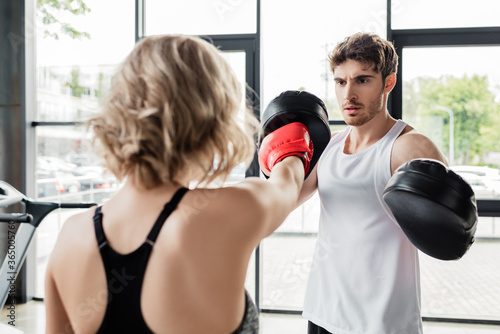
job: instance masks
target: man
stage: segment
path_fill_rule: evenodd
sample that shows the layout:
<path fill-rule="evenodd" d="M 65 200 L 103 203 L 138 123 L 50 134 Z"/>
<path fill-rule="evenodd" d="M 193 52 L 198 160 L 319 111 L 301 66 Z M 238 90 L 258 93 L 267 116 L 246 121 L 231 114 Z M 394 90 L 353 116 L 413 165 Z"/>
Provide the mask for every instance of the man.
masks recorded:
<path fill-rule="evenodd" d="M 346 130 L 334 134 L 309 178 L 304 184 L 298 203 L 300 205 L 318 190 L 321 203 L 319 231 L 306 293 L 303 316 L 309 320 L 308 334 L 332 333 L 355 334 L 414 334 L 422 333 L 418 252 L 402 231 L 382 198 L 383 191 L 392 174 L 402 164 L 410 160 L 420 158 L 435 159 L 446 163 L 446 159 L 434 143 L 402 121 L 392 118 L 387 109 L 387 97 L 396 84 L 398 57 L 392 44 L 373 34 L 357 33 L 338 44 L 330 55 L 330 65 L 334 76 L 336 96 L 344 119 L 348 126 Z"/>

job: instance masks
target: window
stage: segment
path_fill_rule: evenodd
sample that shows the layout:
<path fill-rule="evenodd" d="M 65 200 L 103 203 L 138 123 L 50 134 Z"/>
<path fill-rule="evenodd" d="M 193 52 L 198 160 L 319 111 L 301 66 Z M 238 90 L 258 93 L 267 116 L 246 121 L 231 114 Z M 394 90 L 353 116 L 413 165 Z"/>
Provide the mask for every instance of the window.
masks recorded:
<path fill-rule="evenodd" d="M 262 58 L 264 78 L 261 100 L 264 108 L 271 100 L 282 92 L 288 90 L 305 90 L 316 95 L 322 99 L 328 107 L 330 120 L 342 120 L 334 92 L 332 76 L 327 58 L 335 45 L 346 37 L 358 31 L 373 32 L 386 37 L 386 2 L 381 0 L 373 1 L 366 0 L 353 2 L 325 1 L 316 0 L 305 3 L 300 1 L 282 1 L 262 1 Z"/>
<path fill-rule="evenodd" d="M 392 29 L 413 29 L 436 28 L 450 28 L 479 27 L 500 26 L 500 18 L 498 14 L 500 11 L 500 3 L 495 0 L 478 0 L 474 1 L 464 0 L 442 0 L 438 1 L 428 0 L 392 0 Z"/>
<path fill-rule="evenodd" d="M 490 166 L 492 174 L 500 172 L 500 137 L 497 130 L 500 126 L 500 72 L 494 64 L 500 56 L 500 47 L 436 47 L 432 48 L 403 48 L 403 118 L 438 144 L 447 157 L 452 168 L 463 166 Z"/>
<path fill-rule="evenodd" d="M 391 34 L 400 57 L 398 80 L 402 85 L 397 86 L 392 95 L 392 112 L 432 139 L 446 155 L 452 169 L 469 182 L 475 193 L 478 205 L 479 219 L 476 234 L 476 240 L 467 254 L 458 261 L 440 261 L 421 254 L 422 313 L 425 319 L 444 321 L 500 324 L 497 301 L 500 297 L 494 287 L 499 277 L 496 268 L 498 261 L 499 200 L 496 196 L 497 180 L 500 166 L 497 130 L 500 124 L 500 105 L 499 76 L 496 65 L 500 50 L 498 37 L 500 22 L 489 19 L 488 9 L 492 10 L 493 2 L 468 3 L 455 1 L 442 21 L 437 29 L 392 30 Z M 455 29 L 442 28 L 454 26 L 448 19 L 462 17 L 467 11 L 467 18 Z M 428 19 L 441 12 L 441 5 L 437 4 L 435 12 L 428 10 Z M 429 20 L 422 20 L 425 25 L 416 28 L 429 27 Z M 413 16 L 422 18 L 415 9 Z M 400 20 L 410 24 L 414 19 Z M 403 28 L 395 23 L 393 11 L 394 27 Z M 472 285 L 464 283 L 474 281 Z"/>
<path fill-rule="evenodd" d="M 244 97 L 246 88 L 245 83 L 247 82 L 246 75 L 246 53 L 241 51 L 223 51 L 223 55 L 232 67 L 236 74 L 239 80 L 242 84 L 243 94 Z M 255 301 L 255 251 L 250 260 L 247 272 L 245 286 L 250 295 Z M 246 177 L 246 167 L 242 164 L 233 169 L 226 182 L 226 185 L 234 184 L 242 180 Z M 246 104 L 245 99 L 241 103 Z M 242 105 L 242 112 L 245 105 Z"/>
<path fill-rule="evenodd" d="M 83 16 L 63 16 L 58 18 L 68 22 L 77 30 L 89 33 L 90 38 L 73 39 L 59 32 L 59 39 L 43 38 L 41 33 L 37 41 L 36 88 L 36 119 L 34 123 L 36 134 L 36 189 L 33 197 L 41 201 L 102 203 L 118 189 L 119 185 L 113 176 L 104 172 L 101 163 L 97 158 L 91 145 L 92 135 L 83 123 L 92 113 L 98 110 L 101 97 L 105 94 L 117 65 L 121 62 L 134 46 L 134 0 L 114 0 L 110 1 L 84 0 L 91 11 Z M 36 240 L 36 270 L 35 297 L 44 297 L 44 275 L 47 261 L 63 222 L 76 210 L 64 210 L 51 213 L 37 229 Z M 113 18 L 113 24 L 109 24 L 110 13 L 116 12 L 116 8 L 120 8 L 119 14 Z"/>
<path fill-rule="evenodd" d="M 145 35 L 152 35 L 170 33 L 178 33 L 196 35 L 239 34 L 254 34 L 257 30 L 256 8 L 258 4 L 256 0 L 245 1 L 239 0 L 215 0 L 211 1 L 195 0 L 174 1 L 152 0 L 145 1 Z"/>

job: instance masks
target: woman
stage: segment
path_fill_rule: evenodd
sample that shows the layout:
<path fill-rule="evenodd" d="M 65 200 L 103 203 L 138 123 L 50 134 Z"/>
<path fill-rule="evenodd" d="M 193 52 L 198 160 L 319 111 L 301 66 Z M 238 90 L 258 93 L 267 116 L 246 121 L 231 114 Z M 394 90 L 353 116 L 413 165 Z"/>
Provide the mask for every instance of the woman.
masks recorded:
<path fill-rule="evenodd" d="M 46 333 L 149 333 L 257 333 L 258 323 L 257 310 L 245 291 L 244 284 L 250 256 L 260 241 L 277 229 L 295 205 L 304 179 L 304 164 L 295 156 L 285 158 L 273 168 L 270 179 L 248 178 L 232 187 L 206 188 L 200 186 L 227 177 L 234 166 L 252 159 L 254 152 L 254 136 L 256 121 L 248 110 L 245 114 L 242 128 L 237 120 L 242 100 L 241 88 L 232 70 L 215 47 L 199 38 L 183 36 L 156 36 L 144 39 L 138 44 L 115 75 L 110 93 L 101 113 L 90 120 L 107 167 L 119 179 L 125 180 L 123 187 L 101 207 L 92 209 L 72 217 L 65 223 L 48 265 L 46 279 Z"/>

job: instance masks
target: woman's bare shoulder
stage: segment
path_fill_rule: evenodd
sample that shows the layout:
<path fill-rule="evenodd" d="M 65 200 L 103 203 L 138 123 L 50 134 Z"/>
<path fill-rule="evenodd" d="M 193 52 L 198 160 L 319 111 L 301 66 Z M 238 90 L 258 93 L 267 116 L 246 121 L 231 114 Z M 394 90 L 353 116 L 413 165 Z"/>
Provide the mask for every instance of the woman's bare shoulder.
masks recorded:
<path fill-rule="evenodd" d="M 265 199 L 269 190 L 265 180 L 254 178 L 231 186 L 214 189 L 195 189 L 187 194 L 185 200 L 179 204 L 177 215 L 182 222 L 180 234 L 190 238 L 201 231 L 205 231 L 207 237 L 216 234 L 215 238 L 220 239 L 244 240 L 256 245 L 262 237 L 262 227 L 265 221 L 265 215 L 269 209 Z"/>
<path fill-rule="evenodd" d="M 51 256 L 52 260 L 57 262 L 69 258 L 67 257 L 76 252 L 81 252 L 82 248 L 97 247 L 97 243 L 94 230 L 93 217 L 95 211 L 95 207 L 88 209 L 83 212 L 75 214 L 66 219 L 58 236 L 57 241 Z"/>

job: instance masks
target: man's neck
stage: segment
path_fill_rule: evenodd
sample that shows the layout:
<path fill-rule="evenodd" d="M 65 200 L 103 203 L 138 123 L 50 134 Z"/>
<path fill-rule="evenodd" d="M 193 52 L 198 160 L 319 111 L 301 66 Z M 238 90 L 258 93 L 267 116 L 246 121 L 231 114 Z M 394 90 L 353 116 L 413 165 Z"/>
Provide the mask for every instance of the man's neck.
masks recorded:
<path fill-rule="evenodd" d="M 371 120 L 367 123 L 361 126 L 353 126 L 345 144 L 344 151 L 347 154 L 352 154 L 357 153 L 365 149 L 374 144 L 384 136 L 392 127 L 397 121 L 389 115 L 387 109 L 386 109 L 378 114 Z"/>

